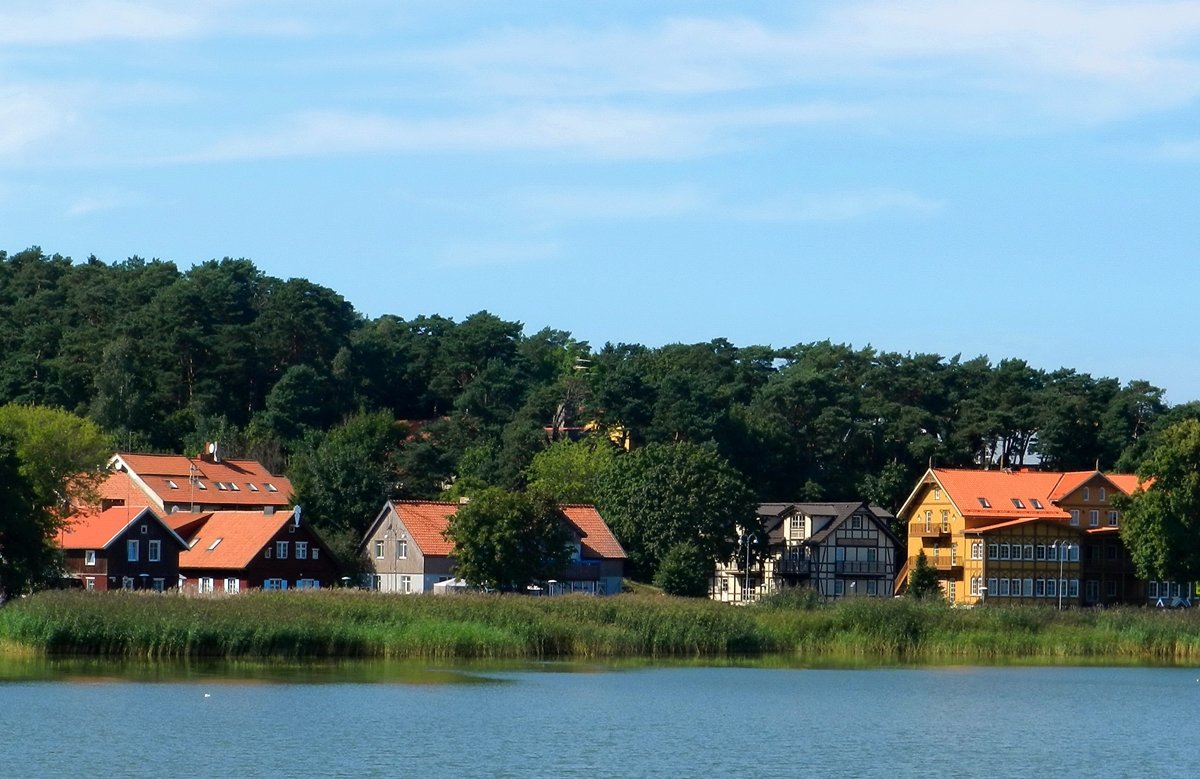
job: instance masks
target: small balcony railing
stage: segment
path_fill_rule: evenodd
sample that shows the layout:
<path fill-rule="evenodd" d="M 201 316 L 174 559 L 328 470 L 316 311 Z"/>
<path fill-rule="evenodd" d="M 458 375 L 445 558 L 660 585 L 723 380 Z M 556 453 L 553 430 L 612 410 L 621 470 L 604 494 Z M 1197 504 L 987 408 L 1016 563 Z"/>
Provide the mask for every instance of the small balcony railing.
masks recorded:
<path fill-rule="evenodd" d="M 835 573 L 839 575 L 869 575 L 873 576 L 884 575 L 888 573 L 888 564 L 882 561 L 839 561 L 835 563 Z"/>
<path fill-rule="evenodd" d="M 783 557 L 776 562 L 776 571 L 781 574 L 791 576 L 810 576 L 812 572 L 812 561 L 805 559 L 792 559 L 787 557 Z"/>
<path fill-rule="evenodd" d="M 943 525 L 936 523 L 927 526 L 922 524 L 915 525 L 915 531 L 911 534 L 917 537 L 925 538 L 946 537 L 952 534 L 949 524 Z"/>
<path fill-rule="evenodd" d="M 933 568 L 939 571 L 948 571 L 963 568 L 963 562 L 961 557 L 939 556 L 938 557 L 928 558 L 928 562 Z"/>

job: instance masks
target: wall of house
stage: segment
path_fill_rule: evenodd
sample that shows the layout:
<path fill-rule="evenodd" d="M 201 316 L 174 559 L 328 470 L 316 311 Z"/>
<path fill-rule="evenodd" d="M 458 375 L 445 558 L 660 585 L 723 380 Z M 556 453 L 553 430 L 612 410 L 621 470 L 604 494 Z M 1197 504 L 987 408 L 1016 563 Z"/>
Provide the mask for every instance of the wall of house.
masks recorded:
<path fill-rule="evenodd" d="M 284 580 L 289 589 L 299 586 L 317 586 L 327 588 L 338 584 L 338 571 L 336 562 L 306 525 L 297 526 L 290 522 L 276 533 L 243 572 L 233 572 L 229 575 L 242 575 L 248 588 L 264 588 L 269 580 Z M 303 560 L 296 557 L 297 542 L 307 543 L 307 555 Z M 286 545 L 286 556 L 280 557 L 280 545 Z"/>
<path fill-rule="evenodd" d="M 911 570 L 922 550 L 930 565 L 936 569 L 945 594 L 955 603 L 969 603 L 966 584 L 968 580 L 964 568 L 967 549 L 964 535 L 968 522 L 948 496 L 936 483 L 931 482 L 923 485 L 916 501 L 910 508 L 907 516 L 902 516 L 907 530 L 905 555 Z"/>
<path fill-rule="evenodd" d="M 108 576 L 108 562 L 105 550 L 92 550 L 95 554 L 95 564 L 86 566 L 85 559 L 85 550 L 72 549 L 64 551 L 64 566 L 68 574 L 82 582 L 84 589 L 103 591 L 110 590 Z M 120 587 L 120 582 L 116 582 L 115 589 Z"/>
<path fill-rule="evenodd" d="M 144 518 L 129 527 L 104 550 L 96 550 L 98 559 L 105 556 L 107 580 L 104 589 L 155 589 L 156 582 L 161 583 L 161 590 L 172 589 L 178 585 L 178 567 L 179 545 L 167 528 L 154 519 Z M 149 560 L 151 541 L 158 541 L 160 550 L 159 560 L 155 562 Z M 128 544 L 131 540 L 138 543 L 136 560 L 130 560 Z M 97 589 L 101 589 L 99 579 L 97 577 Z"/>
<path fill-rule="evenodd" d="M 968 540 L 976 545 L 968 549 L 967 591 L 957 602 L 978 603 L 985 599 L 997 604 L 1056 605 L 1059 601 L 1060 580 L 1067 581 L 1067 590 L 1062 593 L 1062 605 L 1078 605 L 1082 588 L 1080 536 L 1071 529 L 1053 521 L 1047 520 L 984 533 Z M 1064 548 L 1070 550 L 1066 556 L 1061 555 Z"/>

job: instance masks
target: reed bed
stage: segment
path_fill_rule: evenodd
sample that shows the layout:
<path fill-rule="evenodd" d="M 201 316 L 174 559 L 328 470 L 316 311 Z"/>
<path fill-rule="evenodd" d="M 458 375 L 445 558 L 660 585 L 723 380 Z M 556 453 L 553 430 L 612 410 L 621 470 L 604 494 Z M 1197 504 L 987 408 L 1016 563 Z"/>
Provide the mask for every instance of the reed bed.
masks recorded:
<path fill-rule="evenodd" d="M 0 607 L 0 654 L 30 653 L 132 658 L 507 658 L 728 657 L 775 654 L 801 658 L 891 662 L 975 662 L 1044 661 L 1200 663 L 1200 611 L 1167 612 L 1149 609 L 1059 611 L 1033 607 L 948 608 L 944 603 L 885 599 L 857 599 L 830 605 L 796 594 L 741 608 L 712 602 L 647 595 L 535 598 L 506 595 L 406 596 L 339 590 L 314 592 L 254 592 L 231 596 L 185 596 L 180 594 L 47 592 Z"/>

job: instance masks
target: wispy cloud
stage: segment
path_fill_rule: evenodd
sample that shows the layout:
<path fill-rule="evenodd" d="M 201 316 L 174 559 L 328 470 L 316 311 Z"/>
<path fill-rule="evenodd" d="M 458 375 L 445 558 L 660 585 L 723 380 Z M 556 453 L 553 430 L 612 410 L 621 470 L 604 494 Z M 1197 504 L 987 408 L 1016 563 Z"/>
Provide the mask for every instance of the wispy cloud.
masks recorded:
<path fill-rule="evenodd" d="M 38 142 L 55 135 L 74 121 L 73 112 L 53 100 L 49 94 L 23 85 L 5 86 L 0 83 L 0 105 L 4 105 L 4 119 L 0 124 L 0 158 L 19 154 Z"/>
<path fill-rule="evenodd" d="M 1161 160 L 1180 162 L 1200 162 L 1200 138 L 1190 140 L 1178 140 L 1161 143 L 1154 151 L 1151 156 Z"/>
<path fill-rule="evenodd" d="M 84 0 L 80 2 L 57 2 L 13 3 L 0 10 L 0 44 L 61 44 L 103 39 L 154 40 L 178 38 L 197 34 L 204 27 L 199 17 L 193 12 L 165 7 L 157 7 L 149 3 L 122 2 L 115 0 Z"/>
<path fill-rule="evenodd" d="M 560 244 L 553 242 L 539 242 L 482 241 L 452 243 L 444 248 L 439 265 L 444 267 L 461 268 L 516 265 L 545 262 L 561 256 L 562 250 Z"/>
<path fill-rule="evenodd" d="M 73 217 L 80 217 L 117 209 L 140 203 L 141 197 L 132 193 L 113 190 L 104 190 L 85 194 L 79 197 L 69 204 L 67 208 L 67 215 Z"/>
<path fill-rule="evenodd" d="M 710 111 L 680 111 L 592 105 L 534 106 L 478 116 L 425 119 L 333 112 L 310 113 L 294 117 L 279 128 L 223 140 L 179 161 L 206 162 L 259 158 L 354 154 L 425 152 L 557 151 L 581 156 L 620 159 L 659 158 L 685 158 L 737 147 L 743 131 L 774 127 L 810 125 L 841 121 L 867 112 L 865 108 L 821 103 Z"/>
<path fill-rule="evenodd" d="M 873 190 L 810 194 L 769 200 L 735 208 L 730 211 L 731 217 L 751 221 L 778 222 L 822 222 L 855 220 L 879 215 L 896 214 L 915 216 L 927 216 L 939 212 L 944 207 L 941 202 L 908 192 L 894 190 L 878 189 Z"/>

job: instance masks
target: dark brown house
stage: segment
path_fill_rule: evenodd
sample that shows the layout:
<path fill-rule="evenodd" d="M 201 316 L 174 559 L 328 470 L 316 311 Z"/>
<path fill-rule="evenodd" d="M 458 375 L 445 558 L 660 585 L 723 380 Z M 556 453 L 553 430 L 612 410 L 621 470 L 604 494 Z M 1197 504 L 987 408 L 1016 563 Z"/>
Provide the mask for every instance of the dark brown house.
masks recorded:
<path fill-rule="evenodd" d="M 106 509 L 98 513 L 76 515 L 67 521 L 59 537 L 68 575 L 80 581 L 86 590 L 134 589 L 163 591 L 177 586 L 179 579 L 179 555 L 188 545 L 151 508 L 118 506 Z"/>

